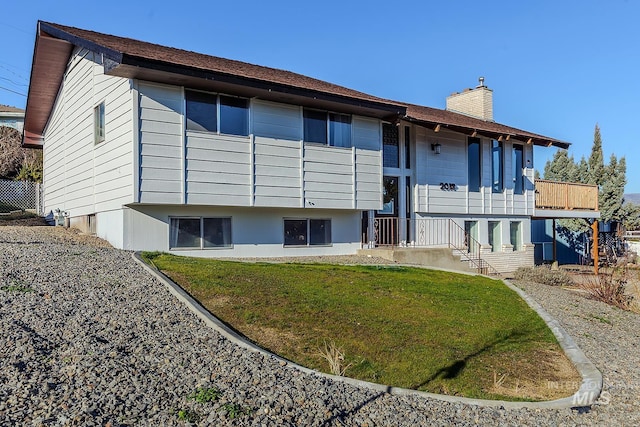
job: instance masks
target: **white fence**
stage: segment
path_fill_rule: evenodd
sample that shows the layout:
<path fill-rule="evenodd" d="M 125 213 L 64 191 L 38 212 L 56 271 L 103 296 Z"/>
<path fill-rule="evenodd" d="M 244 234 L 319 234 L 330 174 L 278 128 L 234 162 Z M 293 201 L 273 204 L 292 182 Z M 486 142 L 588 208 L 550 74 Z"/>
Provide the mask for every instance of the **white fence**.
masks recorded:
<path fill-rule="evenodd" d="M 27 181 L 20 181 L 0 180 L 0 213 L 4 213 L 16 210 L 31 210 L 40 215 L 43 213 L 42 200 L 42 185 L 38 183 Z"/>

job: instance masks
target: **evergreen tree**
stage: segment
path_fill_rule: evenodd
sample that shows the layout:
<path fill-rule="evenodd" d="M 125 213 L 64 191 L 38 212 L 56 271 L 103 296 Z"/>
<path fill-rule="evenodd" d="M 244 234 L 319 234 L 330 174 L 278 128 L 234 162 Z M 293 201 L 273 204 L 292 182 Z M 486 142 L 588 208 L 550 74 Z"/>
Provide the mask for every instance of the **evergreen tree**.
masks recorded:
<path fill-rule="evenodd" d="M 559 149 L 554 155 L 553 159 L 546 162 L 544 170 L 544 179 L 548 180 L 564 182 L 575 182 L 576 171 L 576 167 L 573 156 L 569 156 L 567 150 Z"/>
<path fill-rule="evenodd" d="M 609 163 L 605 168 L 606 176 L 600 188 L 599 197 L 599 206 L 602 221 L 622 221 L 624 216 L 624 210 L 623 208 L 624 200 L 623 196 L 626 183 L 626 161 L 623 156 L 619 162 L 614 154 L 612 154 Z"/>
<path fill-rule="evenodd" d="M 580 161 L 577 165 L 576 170 L 575 168 L 576 174 L 576 180 L 573 182 L 587 183 L 589 178 L 589 166 L 584 156 L 582 156 Z"/>
<path fill-rule="evenodd" d="M 601 186 L 605 177 L 606 172 L 604 164 L 601 135 L 599 126 L 596 124 L 594 132 L 594 139 L 590 156 L 588 162 L 588 174 L 587 183 Z"/>
<path fill-rule="evenodd" d="M 623 205 L 622 210 L 623 223 L 624 227 L 628 230 L 640 230 L 640 205 L 633 203 L 628 202 Z"/>

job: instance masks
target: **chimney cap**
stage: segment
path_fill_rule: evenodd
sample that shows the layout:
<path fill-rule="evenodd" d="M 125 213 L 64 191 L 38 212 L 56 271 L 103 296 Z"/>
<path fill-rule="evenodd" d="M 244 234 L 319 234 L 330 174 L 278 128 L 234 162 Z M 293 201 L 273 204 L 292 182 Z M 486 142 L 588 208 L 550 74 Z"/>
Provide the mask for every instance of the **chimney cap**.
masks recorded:
<path fill-rule="evenodd" d="M 479 83 L 478 87 L 485 87 L 484 82 L 485 78 L 482 76 L 481 75 L 478 79 Z"/>

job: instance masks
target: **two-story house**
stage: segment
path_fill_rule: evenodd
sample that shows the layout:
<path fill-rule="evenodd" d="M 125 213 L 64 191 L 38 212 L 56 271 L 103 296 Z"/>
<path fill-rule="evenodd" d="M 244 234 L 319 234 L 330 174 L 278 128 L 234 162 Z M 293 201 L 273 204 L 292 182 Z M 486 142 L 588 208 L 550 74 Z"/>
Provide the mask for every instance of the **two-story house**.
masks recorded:
<path fill-rule="evenodd" d="M 38 23 L 25 122 L 23 145 L 44 149 L 44 211 L 60 210 L 68 213 L 72 225 L 96 234 L 120 249 L 174 251 L 187 255 L 217 257 L 352 254 L 362 247 L 389 245 L 420 247 L 447 245 L 494 256 L 507 269 L 534 263 L 529 223 L 538 210 L 533 174 L 533 145 L 567 147 L 568 143 L 499 124 L 475 111 L 480 104 L 484 115 L 491 109 L 491 91 L 484 86 L 449 97 L 447 111 L 383 99 L 295 73 L 45 22 Z M 564 206 L 544 206 L 566 211 Z"/>

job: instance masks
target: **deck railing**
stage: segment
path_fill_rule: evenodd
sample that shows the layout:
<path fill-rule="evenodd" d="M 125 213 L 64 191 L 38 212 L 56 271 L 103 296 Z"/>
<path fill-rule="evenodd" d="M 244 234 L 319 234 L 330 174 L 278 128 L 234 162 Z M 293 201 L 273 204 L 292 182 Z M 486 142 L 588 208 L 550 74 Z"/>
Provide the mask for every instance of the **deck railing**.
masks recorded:
<path fill-rule="evenodd" d="M 535 209 L 577 210 L 598 211 L 598 186 L 588 184 L 559 182 L 537 179 L 535 182 Z"/>

